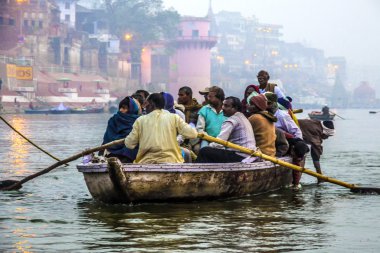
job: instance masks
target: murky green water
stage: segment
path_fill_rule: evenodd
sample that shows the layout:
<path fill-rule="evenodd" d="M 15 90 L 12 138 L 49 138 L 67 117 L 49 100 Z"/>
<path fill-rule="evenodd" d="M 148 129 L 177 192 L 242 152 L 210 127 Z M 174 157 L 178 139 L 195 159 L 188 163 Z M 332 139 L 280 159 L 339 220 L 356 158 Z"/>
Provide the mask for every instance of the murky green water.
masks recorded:
<path fill-rule="evenodd" d="M 343 187 L 328 184 L 317 186 L 313 177 L 303 175 L 303 191 L 295 192 L 289 190 L 244 198 L 215 201 L 171 204 L 107 205 L 93 201 L 87 190 L 82 175 L 77 172 L 74 161 L 69 167 L 59 168 L 45 175 L 26 183 L 20 191 L 0 192 L 0 252 L 211 252 L 284 252 L 295 251 L 318 252 L 380 252 L 380 195 L 355 195 Z M 369 114 L 367 110 L 344 110 L 337 112 L 347 120 L 336 119 L 337 135 L 324 143 L 325 152 L 322 162 L 324 172 L 330 176 L 352 183 L 368 184 L 380 187 L 380 133 L 378 129 L 380 122 L 380 114 Z M 92 115 L 3 115 L 10 123 L 43 148 L 60 158 L 66 158 L 86 148 L 98 146 L 101 142 L 109 114 Z M 30 145 L 0 121 L 0 180 L 22 178 L 54 163 L 52 159 Z"/>

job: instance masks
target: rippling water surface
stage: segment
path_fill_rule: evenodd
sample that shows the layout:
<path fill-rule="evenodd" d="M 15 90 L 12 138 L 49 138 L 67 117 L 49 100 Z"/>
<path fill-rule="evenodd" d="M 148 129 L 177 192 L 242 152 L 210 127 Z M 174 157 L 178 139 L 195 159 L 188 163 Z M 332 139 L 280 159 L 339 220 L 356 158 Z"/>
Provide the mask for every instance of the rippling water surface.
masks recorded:
<path fill-rule="evenodd" d="M 287 190 L 256 196 L 215 201 L 168 204 L 109 205 L 92 201 L 81 174 L 76 171 L 75 161 L 70 166 L 56 169 L 27 183 L 20 191 L 0 192 L 0 252 L 194 252 L 284 252 L 295 251 L 318 252 L 380 252 L 380 196 L 354 194 L 342 187 L 330 184 L 315 185 L 316 180 L 308 175 L 302 175 L 303 190 L 298 192 Z M 325 174 L 350 183 L 358 183 L 380 187 L 380 133 L 378 129 L 380 122 L 380 114 L 369 114 L 367 110 L 344 110 L 337 112 L 346 120 L 336 119 L 337 135 L 324 142 L 324 154 L 321 161 Z M 40 146 L 61 159 L 66 158 L 87 148 L 98 146 L 101 142 L 109 114 L 91 115 L 3 115 L 13 126 Z M 1 121 L 0 124 L 0 179 L 20 179 L 56 162 L 26 142 Z"/>

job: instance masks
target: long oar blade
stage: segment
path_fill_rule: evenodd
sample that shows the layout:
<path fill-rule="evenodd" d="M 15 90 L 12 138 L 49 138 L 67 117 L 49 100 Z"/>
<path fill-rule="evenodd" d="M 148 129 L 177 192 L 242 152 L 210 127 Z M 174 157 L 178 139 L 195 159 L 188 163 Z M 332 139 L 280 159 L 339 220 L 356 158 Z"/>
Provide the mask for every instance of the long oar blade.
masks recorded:
<path fill-rule="evenodd" d="M 210 142 L 214 142 L 222 145 L 228 147 L 235 149 L 241 152 L 249 154 L 280 165 L 300 172 L 305 173 L 323 180 L 324 181 L 339 185 L 348 188 L 353 192 L 368 193 L 380 193 L 379 188 L 371 187 L 360 187 L 354 184 L 350 184 L 315 172 L 306 168 L 301 167 L 278 159 L 247 148 L 226 141 L 213 137 L 207 135 L 203 133 L 199 133 L 197 137 L 206 140 Z"/>

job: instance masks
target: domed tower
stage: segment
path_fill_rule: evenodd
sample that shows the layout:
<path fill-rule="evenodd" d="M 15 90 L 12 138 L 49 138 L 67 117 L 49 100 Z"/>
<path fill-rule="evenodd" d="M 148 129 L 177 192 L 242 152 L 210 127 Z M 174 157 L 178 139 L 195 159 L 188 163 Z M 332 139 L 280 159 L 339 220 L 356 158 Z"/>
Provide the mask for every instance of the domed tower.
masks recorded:
<path fill-rule="evenodd" d="M 217 39 L 216 37 L 210 35 L 210 21 L 208 17 L 204 18 L 194 17 L 183 17 L 180 23 L 178 36 L 174 42 L 175 52 L 170 59 L 170 77 L 169 90 L 173 95 L 177 93 L 179 88 L 183 86 L 188 86 L 192 88 L 194 96 L 198 97 L 199 95 L 198 91 L 201 90 L 210 85 L 211 75 L 211 54 L 210 49 L 215 46 Z"/>

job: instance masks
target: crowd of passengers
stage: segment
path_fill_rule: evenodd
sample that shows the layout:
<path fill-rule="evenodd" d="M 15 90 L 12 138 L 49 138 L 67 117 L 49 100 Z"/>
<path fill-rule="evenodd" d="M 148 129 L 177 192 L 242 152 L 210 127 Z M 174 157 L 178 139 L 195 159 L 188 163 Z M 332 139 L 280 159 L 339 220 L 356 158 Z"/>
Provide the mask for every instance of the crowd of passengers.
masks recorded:
<path fill-rule="evenodd" d="M 149 94 L 146 90 L 138 90 L 132 95 L 124 98 L 119 104 L 119 111 L 109 119 L 107 128 L 103 140 L 103 144 L 125 137 L 125 145 L 117 145 L 107 149 L 102 155 L 119 158 L 123 163 L 181 163 L 185 162 L 206 163 L 255 162 L 257 158 L 216 143 L 210 143 L 198 138 L 198 133 L 204 133 L 249 149 L 259 151 L 269 156 L 280 157 L 287 155 L 291 156 L 293 164 L 302 165 L 305 156 L 310 150 L 314 165 L 318 173 L 322 173 L 319 161 L 322 151 L 322 141 L 335 133 L 333 121 L 297 120 L 292 111 L 291 98 L 285 96 L 283 91 L 275 84 L 269 83 L 270 76 L 267 71 L 261 70 L 257 76 L 259 85 L 250 85 L 246 88 L 243 99 L 231 96 L 226 97 L 222 88 L 215 86 L 209 87 L 199 93 L 205 98 L 201 104 L 194 98 L 192 89 L 188 86 L 180 87 L 176 103 L 171 94 L 165 92 Z M 293 170 L 293 184 L 295 188 L 300 188 L 301 173 Z"/>

